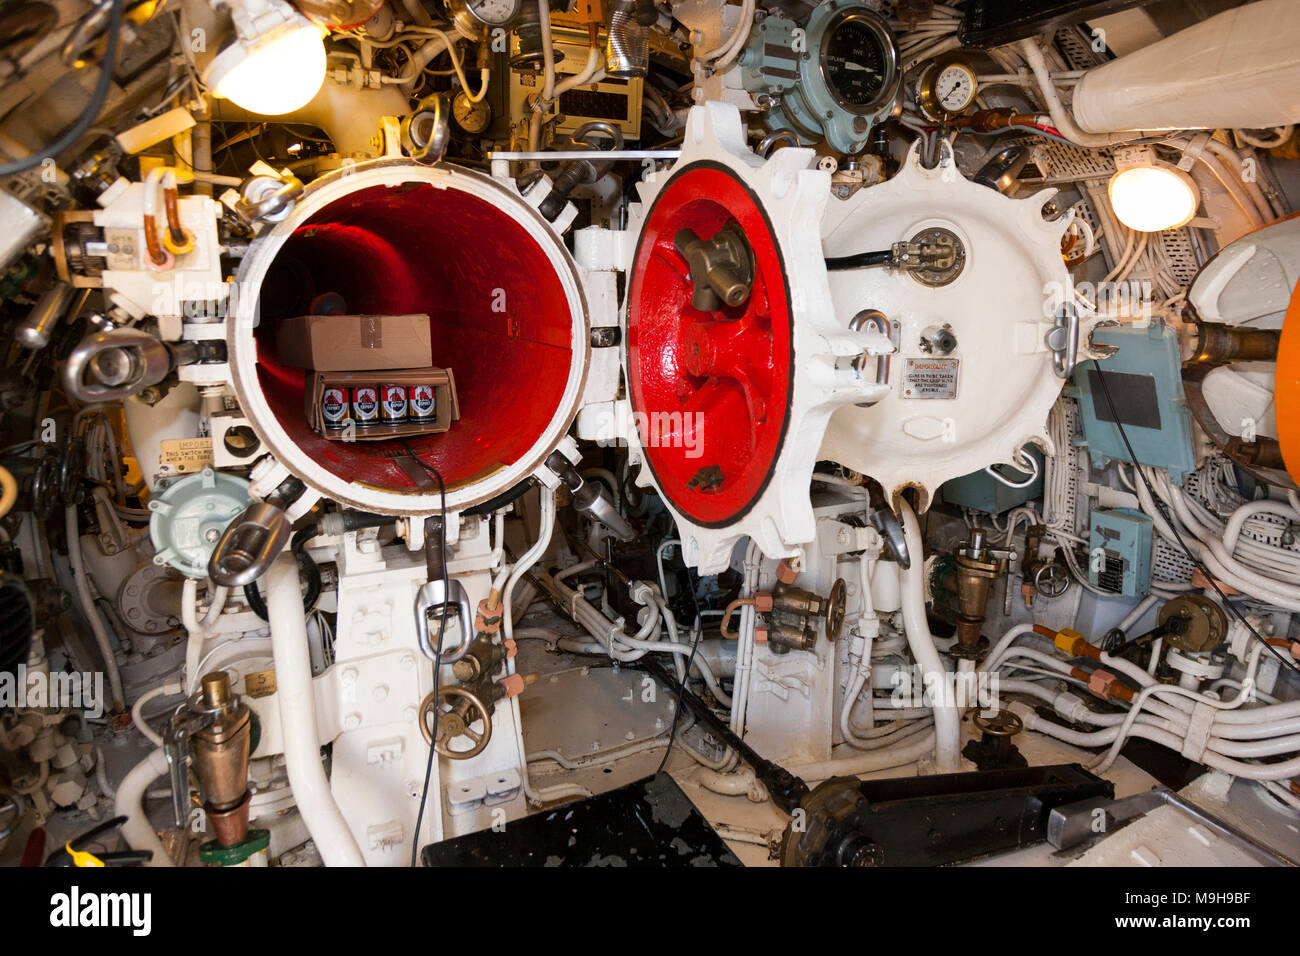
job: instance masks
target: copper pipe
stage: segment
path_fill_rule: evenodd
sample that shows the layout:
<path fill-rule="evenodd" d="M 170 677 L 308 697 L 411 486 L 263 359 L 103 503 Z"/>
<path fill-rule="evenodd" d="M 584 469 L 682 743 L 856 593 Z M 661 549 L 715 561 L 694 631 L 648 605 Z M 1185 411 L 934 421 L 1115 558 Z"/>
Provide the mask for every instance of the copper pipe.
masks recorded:
<path fill-rule="evenodd" d="M 147 215 L 144 219 L 144 234 L 147 253 L 154 264 L 161 266 L 166 262 L 166 254 L 161 244 L 155 217 Z"/>
<path fill-rule="evenodd" d="M 957 118 L 952 123 L 957 127 L 979 133 L 993 132 L 1013 126 L 1030 125 L 1036 124 L 1037 114 L 1016 114 L 1004 109 L 979 110 L 970 116 Z"/>
<path fill-rule="evenodd" d="M 720 625 L 721 636 L 726 639 L 737 639 L 739 635 L 728 631 L 727 626 L 732 614 L 738 609 L 743 606 L 753 606 L 755 602 L 752 598 L 738 598 L 730 603 L 725 610 Z"/>
<path fill-rule="evenodd" d="M 1255 441 L 1246 441 L 1236 436 L 1229 440 L 1225 449 L 1229 458 L 1238 463 L 1248 466 L 1281 470 L 1285 469 L 1280 443 L 1275 439 L 1260 435 Z"/>
<path fill-rule="evenodd" d="M 174 182 L 169 185 L 165 185 L 163 191 L 165 212 L 171 240 L 175 245 L 180 246 L 184 245 L 186 241 L 186 236 L 180 221 L 178 189 Z"/>

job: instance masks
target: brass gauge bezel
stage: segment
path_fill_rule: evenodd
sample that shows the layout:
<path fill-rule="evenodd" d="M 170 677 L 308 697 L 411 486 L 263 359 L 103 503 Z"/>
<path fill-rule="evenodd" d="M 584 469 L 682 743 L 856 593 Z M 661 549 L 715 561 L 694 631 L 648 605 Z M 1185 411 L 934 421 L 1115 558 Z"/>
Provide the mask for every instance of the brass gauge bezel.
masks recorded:
<path fill-rule="evenodd" d="M 483 19 L 477 12 L 475 7 L 481 5 L 481 0 L 447 0 L 446 6 L 448 14 L 457 31 L 471 41 L 480 42 L 486 40 L 491 30 L 496 29 L 509 30 L 521 14 L 524 0 L 514 0 L 514 11 L 504 22 L 494 23 Z"/>
<path fill-rule="evenodd" d="M 471 102 L 467 93 L 462 90 L 457 92 L 453 99 L 452 108 L 453 118 L 458 128 L 471 135 L 477 136 L 483 134 L 492 124 L 493 116 L 490 105 L 484 100 Z M 473 128 L 462 119 L 461 112 L 465 112 L 467 117 L 482 115 L 486 117 L 480 128 Z"/>
<path fill-rule="evenodd" d="M 973 106 L 979 90 L 978 73 L 968 56 L 959 52 L 953 52 L 937 58 L 923 70 L 917 86 L 917 104 L 923 115 L 933 122 L 943 122 L 962 114 Z M 959 110 L 948 110 L 941 104 L 936 87 L 939 76 L 946 70 L 954 66 L 962 69 L 970 75 L 971 89 L 970 97 Z"/>

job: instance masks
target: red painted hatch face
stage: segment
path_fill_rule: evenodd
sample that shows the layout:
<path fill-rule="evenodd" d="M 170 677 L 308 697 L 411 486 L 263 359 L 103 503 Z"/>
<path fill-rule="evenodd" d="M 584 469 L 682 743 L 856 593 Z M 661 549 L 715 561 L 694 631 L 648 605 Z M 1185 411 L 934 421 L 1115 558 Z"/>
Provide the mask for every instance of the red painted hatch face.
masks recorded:
<path fill-rule="evenodd" d="M 744 515 L 767 486 L 785 436 L 791 393 L 791 313 L 783 262 L 765 215 L 745 186 L 731 172 L 716 164 L 700 163 L 686 168 L 666 184 L 649 213 L 637 251 L 629 295 L 627 355 L 630 391 L 638 430 L 650 466 L 664 493 L 680 512 L 702 526 L 726 526 Z M 741 305 L 706 312 L 693 307 L 689 267 L 672 243 L 679 230 L 688 229 L 707 241 L 732 220 L 741 227 L 754 253 L 755 279 L 750 297 Z"/>
<path fill-rule="evenodd" d="M 485 201 L 455 189 L 410 183 L 395 187 L 377 186 L 357 191 L 325 207 L 294 232 L 271 263 L 261 288 L 259 325 L 256 332 L 259 383 L 276 418 L 295 443 L 333 475 L 390 491 L 414 493 L 420 489 L 389 456 L 403 447 L 398 441 L 348 442 L 325 440 L 310 428 L 304 416 L 307 372 L 278 364 L 274 329 L 281 318 L 309 313 L 312 300 L 328 292 L 342 296 L 350 314 L 429 314 L 434 364 L 454 370 L 461 417 L 446 433 L 407 440 L 420 456 L 440 470 L 449 491 L 484 478 L 519 459 L 543 434 L 561 403 L 571 366 L 573 318 L 561 282 L 542 248 L 518 223 Z"/>

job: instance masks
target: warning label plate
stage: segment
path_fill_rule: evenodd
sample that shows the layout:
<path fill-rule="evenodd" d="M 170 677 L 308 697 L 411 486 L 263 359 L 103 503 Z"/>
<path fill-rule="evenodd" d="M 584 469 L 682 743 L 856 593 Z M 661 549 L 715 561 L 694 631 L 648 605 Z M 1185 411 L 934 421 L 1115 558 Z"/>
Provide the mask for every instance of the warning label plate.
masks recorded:
<path fill-rule="evenodd" d="M 190 474 L 198 472 L 213 462 L 212 438 L 208 437 L 203 438 L 163 440 L 160 444 L 160 463 L 168 474 Z"/>
<path fill-rule="evenodd" d="M 905 358 L 903 373 L 903 397 L 909 399 L 954 399 L 957 394 L 960 359 L 954 358 Z"/>

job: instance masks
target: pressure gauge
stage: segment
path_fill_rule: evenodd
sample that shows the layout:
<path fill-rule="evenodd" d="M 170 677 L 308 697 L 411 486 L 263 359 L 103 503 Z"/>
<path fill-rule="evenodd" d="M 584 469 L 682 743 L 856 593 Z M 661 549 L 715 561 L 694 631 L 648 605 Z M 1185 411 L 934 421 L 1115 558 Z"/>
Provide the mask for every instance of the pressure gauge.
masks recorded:
<path fill-rule="evenodd" d="M 918 89 L 917 100 L 923 114 L 932 121 L 940 122 L 960 114 L 967 110 L 974 102 L 978 87 L 976 71 L 959 53 L 938 58 L 923 72 Z"/>
<path fill-rule="evenodd" d="M 896 70 L 896 54 L 893 40 L 884 24 L 871 11 L 848 9 L 840 12 L 830 23 L 822 35 L 820 54 L 820 67 L 822 78 L 830 95 L 839 106 L 855 114 L 873 113 L 880 107 L 882 95 L 891 84 Z"/>
<path fill-rule="evenodd" d="M 462 91 L 457 93 L 453 101 L 453 116 L 458 126 L 466 132 L 475 135 L 483 133 L 488 127 L 492 118 L 491 109 L 485 101 L 472 102 L 466 92 Z"/>
<path fill-rule="evenodd" d="M 886 21 L 862 0 L 825 0 L 813 8 L 804 26 L 775 14 L 766 18 L 747 52 L 748 64 L 742 71 L 742 83 L 753 93 L 761 92 L 777 100 L 763 118 L 770 131 L 791 131 L 805 144 L 822 140 L 830 151 L 851 156 L 864 150 L 873 127 L 895 111 L 902 79 L 897 45 Z M 803 43 L 791 45 L 802 34 Z M 807 51 L 789 53 L 802 47 Z"/>
<path fill-rule="evenodd" d="M 493 29 L 508 29 L 519 16 L 523 0 L 447 0 L 447 10 L 457 30 L 471 40 L 483 41 Z"/>

